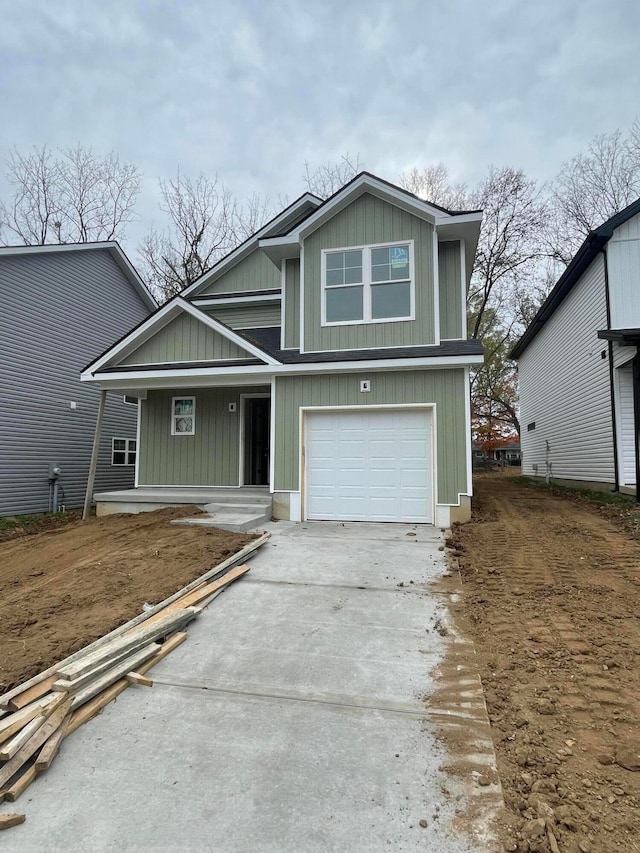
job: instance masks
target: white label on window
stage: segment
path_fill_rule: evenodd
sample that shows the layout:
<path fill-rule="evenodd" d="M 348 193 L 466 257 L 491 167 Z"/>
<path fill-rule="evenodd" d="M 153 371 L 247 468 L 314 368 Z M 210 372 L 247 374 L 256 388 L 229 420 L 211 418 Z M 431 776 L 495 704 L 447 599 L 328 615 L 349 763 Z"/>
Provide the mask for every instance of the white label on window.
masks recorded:
<path fill-rule="evenodd" d="M 391 264 L 392 268 L 396 268 L 405 267 L 408 262 L 408 247 L 391 247 L 390 251 L 391 257 Z"/>

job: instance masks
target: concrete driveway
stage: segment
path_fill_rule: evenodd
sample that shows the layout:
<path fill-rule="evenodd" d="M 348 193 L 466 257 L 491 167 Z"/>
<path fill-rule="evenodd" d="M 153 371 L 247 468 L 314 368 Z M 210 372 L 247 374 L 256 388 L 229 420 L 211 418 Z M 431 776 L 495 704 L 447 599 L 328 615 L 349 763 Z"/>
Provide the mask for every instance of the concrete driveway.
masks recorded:
<path fill-rule="evenodd" d="M 98 851 L 147 850 L 295 853 L 310 851 L 428 851 L 454 853 L 495 849 L 486 832 L 487 821 L 499 800 L 499 786 L 489 784 L 493 759 L 471 647 L 446 625 L 447 596 L 423 585 L 445 573 L 440 531 L 423 525 L 318 523 L 298 525 L 271 523 L 272 538 L 251 561 L 252 572 L 227 590 L 189 627 L 189 639 L 153 670 L 154 688 L 130 688 L 98 718 L 83 727 L 65 743 L 58 759 L 15 805 L 28 814 L 26 823 L 3 834 L 2 850 L 69 850 Z M 443 731 L 471 732 L 473 756 L 447 754 L 440 742 Z M 441 666 L 447 650 L 457 676 L 436 693 L 432 672 Z M 466 835 L 470 823 L 476 828 L 476 838 Z"/>

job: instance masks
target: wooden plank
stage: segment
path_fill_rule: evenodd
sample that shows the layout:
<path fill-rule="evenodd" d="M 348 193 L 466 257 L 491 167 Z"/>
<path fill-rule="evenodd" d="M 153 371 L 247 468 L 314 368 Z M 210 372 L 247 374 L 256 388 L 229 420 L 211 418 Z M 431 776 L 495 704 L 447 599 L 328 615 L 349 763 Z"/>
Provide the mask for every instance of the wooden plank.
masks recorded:
<path fill-rule="evenodd" d="M 20 711 L 11 714 L 0 721 L 0 743 L 2 743 L 10 738 L 32 719 L 41 713 L 42 709 L 52 702 L 56 698 L 53 693 L 46 696 L 42 697 Z"/>
<path fill-rule="evenodd" d="M 100 676 L 110 671 L 119 664 L 127 661 L 131 661 L 131 665 L 128 669 L 135 669 L 138 663 L 143 661 L 157 652 L 156 644 L 152 644 L 137 652 L 126 651 L 109 659 L 78 678 L 70 681 L 60 679 L 54 683 L 53 688 L 57 691 L 64 691 L 70 694 L 75 694 L 97 680 Z"/>
<path fill-rule="evenodd" d="M 35 779 L 37 774 L 35 765 L 31 765 L 18 779 L 11 787 L 5 790 L 5 799 L 10 802 L 15 802 L 19 797 L 30 785 Z"/>
<path fill-rule="evenodd" d="M 129 683 L 147 687 L 153 687 L 153 680 L 135 671 L 131 672 L 127 673 L 126 678 Z"/>
<path fill-rule="evenodd" d="M 121 678 L 155 655 L 161 648 L 160 644 L 155 643 L 128 657 L 87 685 L 72 697 L 72 709 L 80 706 Z"/>
<path fill-rule="evenodd" d="M 134 651 L 142 646 L 146 646 L 158 638 L 169 633 L 180 625 L 192 619 L 195 615 L 192 608 L 178 610 L 162 616 L 156 623 L 148 625 L 142 625 L 124 636 L 117 638 L 110 643 L 77 661 L 57 671 L 60 679 L 73 680 L 86 673 L 107 659 L 113 659 L 125 652 Z"/>
<path fill-rule="evenodd" d="M 51 685 L 56 678 L 52 675 L 30 688 L 21 692 L 10 700 L 7 705 L 7 708 L 12 711 L 20 710 L 32 702 L 43 696 L 51 690 Z"/>
<path fill-rule="evenodd" d="M 67 715 L 71 706 L 71 700 L 67 700 L 56 710 L 9 761 L 0 768 L 0 788 L 5 788 L 6 784 L 18 771 L 39 749 L 60 725 Z"/>
<path fill-rule="evenodd" d="M 65 736 L 70 734 L 83 724 L 98 714 L 108 704 L 116 698 L 130 685 L 125 677 L 114 684 L 78 709 L 74 711 L 65 731 Z M 181 632 L 174 635 L 163 643 L 159 652 L 139 667 L 137 672 L 144 674 L 184 641 L 187 637 L 187 632 Z"/>
<path fill-rule="evenodd" d="M 71 717 L 69 712 L 58 728 L 45 743 L 37 758 L 34 766 L 38 774 L 42 772 L 48 768 L 57 754 L 61 744 L 66 734 L 66 729 Z"/>
<path fill-rule="evenodd" d="M 187 593 L 203 583 L 223 574 L 227 569 L 244 561 L 251 554 L 259 549 L 270 537 L 271 533 L 265 533 L 246 545 L 239 551 L 194 580 L 184 587 L 150 609 L 141 613 L 137 616 L 85 647 L 73 653 L 66 658 L 34 676 L 30 679 L 6 692 L 0 696 L 0 711 L 5 711 L 10 700 L 34 686 L 39 684 L 50 677 L 56 677 L 59 669 L 77 660 L 136 627 Z"/>
<path fill-rule="evenodd" d="M 13 757 L 18 751 L 45 722 L 46 718 L 42 713 L 34 718 L 0 748 L 0 760 L 6 761 Z"/>
<path fill-rule="evenodd" d="M 0 831 L 24 823 L 26 818 L 24 814 L 12 813 L 0 813 Z"/>
<path fill-rule="evenodd" d="M 218 579 L 210 583 L 203 585 L 197 589 L 186 595 L 177 602 L 165 609 L 165 612 L 169 612 L 174 608 L 179 606 L 186 607 L 198 604 L 220 589 L 224 588 L 250 570 L 250 566 L 245 564 L 234 568 Z"/>

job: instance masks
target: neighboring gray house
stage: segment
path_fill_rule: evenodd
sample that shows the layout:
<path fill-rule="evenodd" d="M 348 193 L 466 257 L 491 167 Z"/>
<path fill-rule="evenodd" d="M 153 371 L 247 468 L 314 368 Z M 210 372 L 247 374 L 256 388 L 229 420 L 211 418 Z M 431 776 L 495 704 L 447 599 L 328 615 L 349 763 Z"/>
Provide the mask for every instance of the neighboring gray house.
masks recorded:
<path fill-rule="evenodd" d="M 99 390 L 80 381 L 80 370 L 105 347 L 158 307 L 117 242 L 0 248 L 0 510 L 0 515 L 41 513 L 51 509 L 54 490 L 52 465 L 60 469 L 56 490 L 59 506 L 78 507 L 83 503 L 94 432 Z M 98 467 L 98 482 L 105 488 L 133 486 L 136 449 L 137 402 L 125 404 L 122 394 L 112 394 L 107 404 Z"/>
<path fill-rule="evenodd" d="M 138 396 L 141 402 L 140 440 L 135 491 L 96 494 L 98 513 L 147 508 L 169 503 L 229 502 L 244 505 L 261 493 L 277 517 L 295 520 L 365 520 L 429 522 L 444 526 L 469 517 L 471 490 L 471 443 L 469 367 L 483 362 L 482 344 L 466 337 L 466 296 L 481 223 L 481 212 L 449 212 L 365 172 L 324 202 L 306 193 L 188 288 L 88 366 L 81 378 L 92 386 Z"/>
<path fill-rule="evenodd" d="M 638 438 L 640 426 L 640 261 L 640 199 L 590 233 L 511 354 L 518 359 L 523 474 L 637 494 L 638 472 Z"/>

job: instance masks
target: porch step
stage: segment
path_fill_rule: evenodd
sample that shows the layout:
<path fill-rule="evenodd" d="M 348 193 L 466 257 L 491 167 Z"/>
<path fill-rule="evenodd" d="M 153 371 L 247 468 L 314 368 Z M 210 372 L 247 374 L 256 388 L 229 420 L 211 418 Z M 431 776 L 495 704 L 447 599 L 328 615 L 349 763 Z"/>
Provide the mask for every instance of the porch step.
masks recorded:
<path fill-rule="evenodd" d="M 258 527 L 271 520 L 271 512 L 270 508 L 260 512 L 251 512 L 236 510 L 226 507 L 220 511 L 206 516 L 172 520 L 170 524 L 181 525 L 187 525 L 205 527 L 214 527 L 237 532 L 246 532 Z"/>

